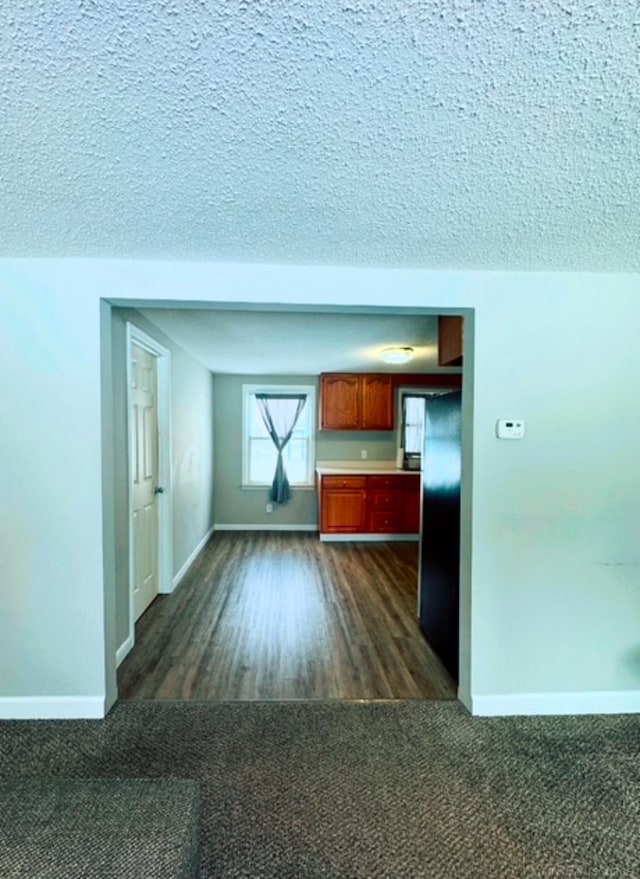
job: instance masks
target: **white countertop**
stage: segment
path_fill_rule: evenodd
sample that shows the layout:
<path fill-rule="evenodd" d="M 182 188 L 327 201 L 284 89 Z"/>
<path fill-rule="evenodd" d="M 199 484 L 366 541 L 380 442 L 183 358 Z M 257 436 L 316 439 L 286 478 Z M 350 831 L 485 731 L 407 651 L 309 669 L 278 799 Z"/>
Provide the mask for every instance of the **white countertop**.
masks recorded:
<path fill-rule="evenodd" d="M 413 470 L 413 471 L 397 468 L 394 461 L 318 461 L 316 464 L 316 472 L 319 476 L 328 475 L 392 475 L 411 476 L 421 472 Z"/>

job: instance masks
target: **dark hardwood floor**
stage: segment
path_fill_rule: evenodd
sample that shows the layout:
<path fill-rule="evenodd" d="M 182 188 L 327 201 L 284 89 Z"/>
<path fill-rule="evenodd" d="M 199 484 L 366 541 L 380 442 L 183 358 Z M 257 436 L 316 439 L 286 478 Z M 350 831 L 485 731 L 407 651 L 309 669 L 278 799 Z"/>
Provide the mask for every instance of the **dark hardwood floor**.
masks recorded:
<path fill-rule="evenodd" d="M 344 699 L 456 698 L 455 685 L 422 636 L 416 620 L 418 544 L 409 542 L 373 543 L 322 543 L 315 534 L 280 532 L 219 532 L 214 535 L 173 595 L 159 596 L 136 624 L 136 646 L 118 669 L 120 699 L 185 700 Z"/>

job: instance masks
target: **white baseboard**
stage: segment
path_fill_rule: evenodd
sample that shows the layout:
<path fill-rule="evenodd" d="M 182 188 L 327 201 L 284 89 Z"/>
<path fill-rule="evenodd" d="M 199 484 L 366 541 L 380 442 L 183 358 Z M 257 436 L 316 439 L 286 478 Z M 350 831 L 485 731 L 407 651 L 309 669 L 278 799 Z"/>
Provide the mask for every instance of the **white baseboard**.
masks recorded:
<path fill-rule="evenodd" d="M 582 692 L 513 694 L 503 695 L 472 695 L 471 704 L 472 714 L 478 716 L 558 715 L 595 714 L 633 714 L 640 713 L 640 691 L 588 691 Z"/>
<path fill-rule="evenodd" d="M 324 542 L 345 542 L 349 541 L 368 542 L 389 542 L 410 541 L 415 542 L 420 539 L 420 534 L 404 534 L 394 533 L 390 534 L 376 533 L 354 533 L 334 534 L 326 533 L 320 535 L 320 540 Z"/>
<path fill-rule="evenodd" d="M 216 531 L 281 531 L 300 532 L 298 531 L 311 532 L 318 532 L 318 526 L 314 524 L 220 524 L 216 523 L 214 527 Z"/>
<path fill-rule="evenodd" d="M 33 697 L 14 697 L 0 698 L 0 720 L 70 719 L 101 719 L 105 717 L 105 696 L 74 697 L 68 696 L 37 696 Z"/>
<path fill-rule="evenodd" d="M 188 570 L 208 541 L 218 526 L 211 526 L 211 527 L 197 545 L 176 574 L 173 579 L 173 588 L 174 590 L 186 574 Z"/>
<path fill-rule="evenodd" d="M 116 667 L 119 667 L 122 662 L 126 657 L 132 649 L 134 645 L 134 638 L 132 634 L 129 635 L 116 651 Z"/>

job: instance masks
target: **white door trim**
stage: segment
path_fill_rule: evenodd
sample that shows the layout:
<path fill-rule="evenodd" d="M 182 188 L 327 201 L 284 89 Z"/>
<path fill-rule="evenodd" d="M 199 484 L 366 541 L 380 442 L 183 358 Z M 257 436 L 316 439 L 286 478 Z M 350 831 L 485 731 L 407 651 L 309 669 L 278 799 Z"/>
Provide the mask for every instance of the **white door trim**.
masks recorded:
<path fill-rule="evenodd" d="M 134 324 L 126 322 L 126 395 L 127 405 L 126 420 L 127 430 L 128 482 L 127 486 L 128 502 L 129 555 L 128 562 L 129 588 L 129 623 L 127 640 L 117 649 L 116 660 L 118 666 L 135 644 L 134 580 L 134 556 L 133 497 L 131 489 L 133 477 L 133 433 L 131 427 L 131 411 L 132 347 L 134 343 L 155 356 L 157 361 L 158 458 L 160 483 L 165 489 L 164 493 L 158 496 L 159 507 L 158 564 L 158 587 L 161 594 L 171 593 L 173 589 L 173 539 L 171 461 L 171 352 Z"/>

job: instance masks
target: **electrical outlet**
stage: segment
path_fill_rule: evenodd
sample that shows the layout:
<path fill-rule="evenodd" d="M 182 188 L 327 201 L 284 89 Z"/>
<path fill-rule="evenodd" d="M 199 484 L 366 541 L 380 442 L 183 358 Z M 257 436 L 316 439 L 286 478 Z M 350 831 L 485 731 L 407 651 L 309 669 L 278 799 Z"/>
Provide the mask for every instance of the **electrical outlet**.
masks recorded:
<path fill-rule="evenodd" d="M 266 506 L 266 512 L 269 514 L 273 512 L 273 507 L 272 503 L 267 503 Z"/>
<path fill-rule="evenodd" d="M 363 460 L 367 460 L 368 456 L 368 452 L 366 449 L 362 449 L 361 452 L 361 459 Z"/>

